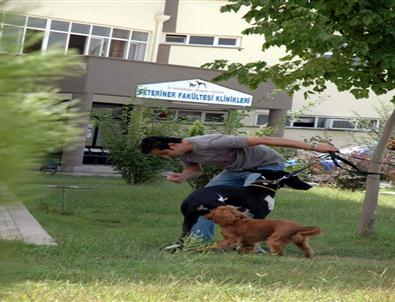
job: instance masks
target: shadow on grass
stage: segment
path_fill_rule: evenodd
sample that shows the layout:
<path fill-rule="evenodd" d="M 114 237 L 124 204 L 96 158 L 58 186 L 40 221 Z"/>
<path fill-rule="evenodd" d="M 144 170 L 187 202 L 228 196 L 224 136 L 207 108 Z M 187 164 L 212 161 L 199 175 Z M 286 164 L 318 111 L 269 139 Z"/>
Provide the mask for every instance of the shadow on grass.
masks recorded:
<path fill-rule="evenodd" d="M 12 243 L 5 244 L 6 256 L 0 258 L 0 269 L 5 272 L 0 278 L 3 289 L 24 280 L 44 281 L 49 280 L 89 283 L 99 280 L 103 282 L 145 282 L 155 284 L 160 281 L 187 284 L 191 282 L 212 282 L 224 285 L 249 284 L 262 288 L 276 287 L 321 288 L 350 288 L 363 290 L 368 287 L 392 289 L 395 276 L 393 233 L 395 210 L 391 205 L 389 197 L 383 197 L 380 204 L 375 225 L 376 235 L 368 239 L 357 237 L 356 230 L 361 206 L 362 194 L 316 188 L 306 192 L 283 190 L 278 194 L 274 211 L 268 218 L 291 219 L 307 225 L 318 225 L 324 233 L 311 239 L 311 245 L 315 251 L 315 259 L 305 260 L 297 249 L 290 246 L 286 249 L 286 257 L 280 258 L 267 255 L 241 255 L 230 253 L 197 254 L 193 253 L 171 254 L 161 251 L 160 247 L 173 242 L 180 232 L 181 224 L 179 205 L 191 189 L 187 186 L 160 183 L 154 186 L 101 185 L 95 192 L 80 192 L 75 201 L 68 204 L 73 215 L 65 216 L 55 212 L 40 209 L 37 202 L 37 188 L 27 204 L 37 219 L 58 242 L 57 247 L 38 247 Z"/>

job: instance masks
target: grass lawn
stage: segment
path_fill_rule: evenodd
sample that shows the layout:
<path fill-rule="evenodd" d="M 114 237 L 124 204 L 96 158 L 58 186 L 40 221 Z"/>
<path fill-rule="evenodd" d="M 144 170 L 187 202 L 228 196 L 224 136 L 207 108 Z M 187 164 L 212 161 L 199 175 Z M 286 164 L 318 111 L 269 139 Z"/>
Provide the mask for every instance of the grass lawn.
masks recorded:
<path fill-rule="evenodd" d="M 235 253 L 214 252 L 207 254 L 188 253 L 170 254 L 160 249 L 174 242 L 181 229 L 180 201 L 191 191 L 189 186 L 160 182 L 149 185 L 128 186 L 119 179 L 57 176 L 42 176 L 37 183 L 24 187 L 24 191 L 19 193 L 20 198 L 59 245 L 50 247 L 32 246 L 14 242 L 0 241 L 0 301 L 266 301 L 395 301 L 395 245 L 394 241 L 395 213 L 395 196 L 381 194 L 375 227 L 376 235 L 369 239 L 359 238 L 356 233 L 363 194 L 317 187 L 307 192 L 283 189 L 277 195 L 275 208 L 269 217 L 295 220 L 307 225 L 321 226 L 322 234 L 311 238 L 310 242 L 315 252 L 315 258 L 305 261 L 300 251 L 292 246 L 285 248 L 286 257 L 263 255 L 239 255 Z M 94 190 L 69 191 L 66 216 L 60 214 L 60 191 L 48 191 L 43 209 L 39 206 L 40 190 L 43 185 L 56 183 L 95 186 Z"/>

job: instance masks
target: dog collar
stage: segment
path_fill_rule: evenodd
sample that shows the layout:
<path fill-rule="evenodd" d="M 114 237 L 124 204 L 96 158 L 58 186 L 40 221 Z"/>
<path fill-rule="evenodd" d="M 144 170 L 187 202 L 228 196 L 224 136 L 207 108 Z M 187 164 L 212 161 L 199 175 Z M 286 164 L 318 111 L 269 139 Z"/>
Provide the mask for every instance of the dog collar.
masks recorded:
<path fill-rule="evenodd" d="M 265 186 L 256 184 L 252 184 L 249 186 L 252 186 L 261 187 L 269 190 L 275 192 L 277 192 L 277 189 L 275 189 Z"/>

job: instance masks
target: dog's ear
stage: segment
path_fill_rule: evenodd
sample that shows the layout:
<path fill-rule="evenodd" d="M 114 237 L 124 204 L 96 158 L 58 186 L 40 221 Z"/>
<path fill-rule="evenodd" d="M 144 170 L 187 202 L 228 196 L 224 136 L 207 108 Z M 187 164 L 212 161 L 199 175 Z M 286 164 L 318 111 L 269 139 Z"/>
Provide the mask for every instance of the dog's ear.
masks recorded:
<path fill-rule="evenodd" d="M 232 206 L 224 206 L 223 209 L 222 208 L 224 218 L 226 218 L 229 223 L 233 223 L 238 220 L 244 218 L 248 217 L 247 215 L 240 211 L 239 212 L 239 208 Z"/>
<path fill-rule="evenodd" d="M 305 182 L 301 180 L 296 176 L 291 176 L 293 177 L 288 178 L 283 181 L 282 180 L 282 185 L 285 185 L 291 188 L 299 190 L 307 190 L 311 188 L 312 186 Z"/>
<path fill-rule="evenodd" d="M 251 213 L 249 209 L 242 207 L 237 207 L 237 210 L 242 213 L 247 217 L 251 217 L 249 218 L 253 217 L 253 214 Z"/>
<path fill-rule="evenodd" d="M 212 219 L 215 223 L 220 225 L 223 226 L 227 225 L 232 224 L 239 219 L 247 217 L 246 215 L 238 211 L 236 207 L 232 206 L 220 206 L 204 216 L 209 219 Z"/>

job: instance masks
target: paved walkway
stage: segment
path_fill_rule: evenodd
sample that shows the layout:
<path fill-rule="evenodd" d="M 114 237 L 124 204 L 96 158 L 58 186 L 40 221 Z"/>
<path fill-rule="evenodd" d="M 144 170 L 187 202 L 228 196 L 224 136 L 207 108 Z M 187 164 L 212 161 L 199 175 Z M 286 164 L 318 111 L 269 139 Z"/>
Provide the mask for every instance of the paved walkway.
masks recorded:
<path fill-rule="evenodd" d="M 31 244 L 44 245 L 56 245 L 55 240 L 49 235 L 47 233 L 38 222 L 30 213 L 27 209 L 4 185 L 0 185 L 0 196 L 2 200 L 10 201 L 10 203 L 4 204 L 0 204 L 0 239 L 5 240 L 16 240 Z"/>

